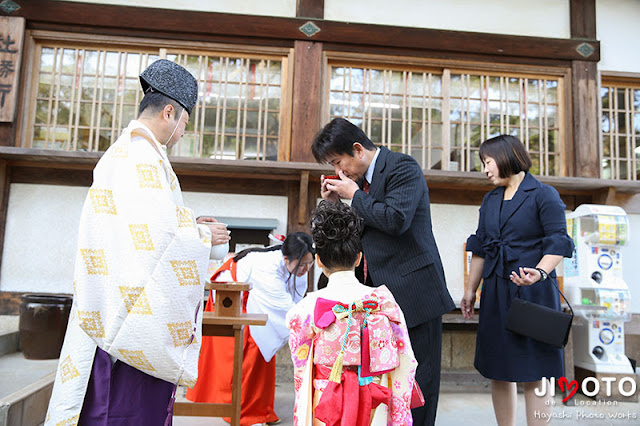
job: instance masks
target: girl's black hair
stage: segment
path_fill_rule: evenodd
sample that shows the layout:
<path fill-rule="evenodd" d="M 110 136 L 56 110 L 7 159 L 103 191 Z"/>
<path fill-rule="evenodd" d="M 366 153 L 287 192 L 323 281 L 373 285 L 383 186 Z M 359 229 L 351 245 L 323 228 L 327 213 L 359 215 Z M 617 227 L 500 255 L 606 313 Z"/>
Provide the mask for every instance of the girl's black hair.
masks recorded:
<path fill-rule="evenodd" d="M 297 272 L 299 268 L 301 261 L 306 254 L 310 253 L 315 257 L 315 252 L 311 236 L 303 232 L 296 232 L 286 237 L 283 244 L 270 246 L 265 248 L 253 247 L 241 251 L 234 256 L 233 261 L 237 262 L 243 258 L 248 254 L 254 252 L 267 252 L 281 250 L 284 256 L 290 259 L 297 261 L 294 271 L 290 273 L 287 282 L 293 276 L 293 280 L 292 284 L 288 286 L 287 291 L 293 296 L 296 291 L 295 281 Z"/>
<path fill-rule="evenodd" d="M 341 202 L 322 200 L 314 211 L 311 220 L 311 230 L 317 253 L 322 263 L 329 269 L 353 267 L 361 250 L 361 235 L 363 228 L 363 220 L 354 209 Z"/>

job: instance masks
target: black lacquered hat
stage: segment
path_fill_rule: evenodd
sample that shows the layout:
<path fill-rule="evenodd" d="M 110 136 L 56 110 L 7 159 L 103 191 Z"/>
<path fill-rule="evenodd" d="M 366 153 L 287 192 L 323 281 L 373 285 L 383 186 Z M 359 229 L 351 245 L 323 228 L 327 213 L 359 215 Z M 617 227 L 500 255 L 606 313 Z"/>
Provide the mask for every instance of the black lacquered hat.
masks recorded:
<path fill-rule="evenodd" d="M 198 87 L 197 82 L 193 75 L 183 67 L 171 61 L 164 59 L 160 59 L 148 66 L 140 75 L 140 81 L 144 93 L 150 91 L 157 91 L 174 100 L 184 107 L 190 115 L 197 101 L 198 91 Z"/>

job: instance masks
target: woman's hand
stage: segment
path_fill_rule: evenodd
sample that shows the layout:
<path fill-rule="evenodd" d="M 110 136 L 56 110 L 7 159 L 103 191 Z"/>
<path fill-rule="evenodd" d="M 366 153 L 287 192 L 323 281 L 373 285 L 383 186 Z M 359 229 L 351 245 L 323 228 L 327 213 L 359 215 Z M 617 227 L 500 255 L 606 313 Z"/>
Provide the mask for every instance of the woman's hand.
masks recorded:
<path fill-rule="evenodd" d="M 536 283 L 541 280 L 541 275 L 539 271 L 535 268 L 523 267 L 519 267 L 519 275 L 516 271 L 512 271 L 510 276 L 510 280 L 514 283 L 519 286 L 527 286 Z"/>
<path fill-rule="evenodd" d="M 474 307 L 476 299 L 476 295 L 475 291 L 466 291 L 461 301 L 461 310 L 462 314 L 465 319 L 469 319 L 473 316 L 474 312 Z"/>

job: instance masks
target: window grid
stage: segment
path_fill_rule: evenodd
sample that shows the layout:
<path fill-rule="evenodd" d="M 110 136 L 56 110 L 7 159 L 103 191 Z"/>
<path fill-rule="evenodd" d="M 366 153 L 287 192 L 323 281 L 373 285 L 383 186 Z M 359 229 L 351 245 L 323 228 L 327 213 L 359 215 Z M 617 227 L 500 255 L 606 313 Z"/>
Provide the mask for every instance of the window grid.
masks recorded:
<path fill-rule="evenodd" d="M 282 88 L 281 78 L 283 65 L 283 60 L 240 58 L 234 58 L 219 56 L 176 54 L 168 54 L 167 58 L 184 66 L 197 77 L 201 93 L 184 137 L 180 144 L 176 146 L 178 155 L 228 159 L 277 160 L 280 131 L 279 125 Z"/>
<path fill-rule="evenodd" d="M 397 71 L 386 69 L 359 68 L 338 66 L 331 69 L 329 100 L 329 118 L 344 117 L 362 128 L 372 140 L 395 151 L 410 152 L 422 164 L 433 164 L 440 161 L 442 120 L 442 98 L 441 93 L 442 75 L 429 72 Z M 417 133 L 416 129 L 427 129 Z"/>
<path fill-rule="evenodd" d="M 42 47 L 40 51 L 40 71 L 37 82 L 34 126 L 30 146 L 34 148 L 95 151 L 104 150 L 116 140 L 121 130 L 136 114 L 136 107 L 140 97 L 138 74 L 150 63 L 157 59 L 157 54 L 61 47 Z"/>
<path fill-rule="evenodd" d="M 533 159 L 532 173 L 540 175 L 558 175 L 562 172 L 560 162 L 561 104 L 562 77 L 523 76 L 498 74 L 481 74 L 445 69 L 441 71 L 399 70 L 337 64 L 330 64 L 328 118 L 343 117 L 362 127 L 373 141 L 394 150 L 410 154 L 426 169 L 481 171 L 477 152 L 481 141 L 503 133 L 512 134 L 523 140 Z"/>
<path fill-rule="evenodd" d="M 559 124 L 559 113 L 558 90 L 560 85 L 558 80 L 510 76 L 477 75 L 464 73 L 451 73 L 451 107 L 450 111 L 452 159 L 460 164 L 460 170 L 471 171 L 480 169 L 477 152 L 482 141 L 500 134 L 510 134 L 516 136 L 523 141 L 532 158 L 532 173 L 539 175 L 556 175 L 560 173 L 558 135 L 560 131 Z"/>
<path fill-rule="evenodd" d="M 115 141 L 129 121 L 137 116 L 137 108 L 142 97 L 138 76 L 150 63 L 162 57 L 175 61 L 186 67 L 198 80 L 200 93 L 182 141 L 173 150 L 172 155 L 230 159 L 278 160 L 283 104 L 283 72 L 286 56 L 274 56 L 264 57 L 253 54 L 243 56 L 180 52 L 155 49 L 144 52 L 105 48 L 64 47 L 41 44 L 36 48 L 40 69 L 35 78 L 35 100 L 32 105 L 33 123 L 25 145 L 34 148 L 67 150 L 104 151 Z"/>
<path fill-rule="evenodd" d="M 602 112 L 601 120 L 602 128 L 602 141 L 601 150 L 602 154 L 601 177 L 620 180 L 640 180 L 640 88 L 602 82 L 601 90 Z"/>

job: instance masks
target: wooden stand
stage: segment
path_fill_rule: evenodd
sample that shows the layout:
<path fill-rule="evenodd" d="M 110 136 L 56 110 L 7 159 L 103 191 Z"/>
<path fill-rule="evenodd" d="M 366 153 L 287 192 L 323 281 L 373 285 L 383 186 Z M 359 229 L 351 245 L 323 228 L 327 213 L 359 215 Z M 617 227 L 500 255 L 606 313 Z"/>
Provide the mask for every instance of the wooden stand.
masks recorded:
<path fill-rule="evenodd" d="M 206 285 L 206 289 L 215 290 L 215 308 L 214 315 L 218 317 L 239 317 L 242 313 L 242 291 L 248 291 L 252 288 L 250 284 L 235 282 L 214 282 Z"/>
<path fill-rule="evenodd" d="M 241 291 L 250 289 L 249 284 L 219 283 L 207 284 L 207 289 L 216 289 L 216 310 L 212 312 L 204 312 L 202 330 L 203 336 L 227 336 L 234 337 L 234 357 L 232 381 L 232 400 L 230 404 L 210 403 L 176 402 L 174 406 L 174 416 L 231 417 L 231 426 L 240 426 L 241 396 L 244 325 L 262 326 L 266 324 L 268 316 L 264 314 L 241 314 Z M 237 307 L 239 315 L 223 315 L 222 312 L 234 312 Z M 226 308 L 224 304 L 226 299 L 229 299 Z M 224 307 L 225 311 L 218 309 Z"/>

